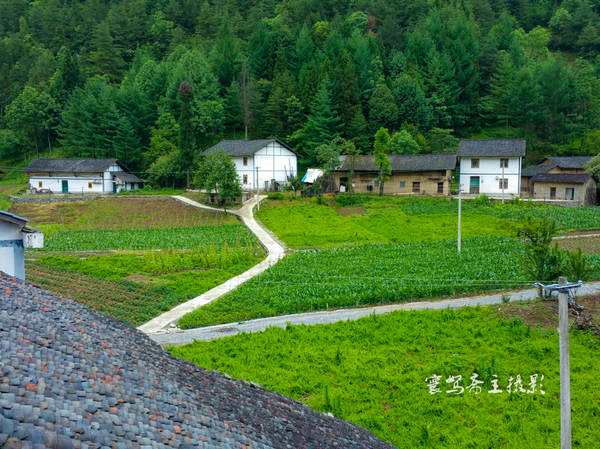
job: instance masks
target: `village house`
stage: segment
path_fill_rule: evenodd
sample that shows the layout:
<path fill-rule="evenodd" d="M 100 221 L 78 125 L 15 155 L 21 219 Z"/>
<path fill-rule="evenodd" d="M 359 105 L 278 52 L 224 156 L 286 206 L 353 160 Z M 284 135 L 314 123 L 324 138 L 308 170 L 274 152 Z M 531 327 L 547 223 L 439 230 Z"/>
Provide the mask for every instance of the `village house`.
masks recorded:
<path fill-rule="evenodd" d="M 590 174 L 585 173 L 585 166 L 594 156 L 575 156 L 573 157 L 546 157 L 537 164 L 524 169 L 522 173 L 522 195 L 526 195 L 538 200 L 562 201 L 573 202 L 569 205 L 593 206 L 597 205 L 596 191 L 597 183 L 596 179 Z"/>
<path fill-rule="evenodd" d="M 98 193 L 116 193 L 123 189 L 127 190 L 142 188 L 145 181 L 132 173 L 117 159 L 68 159 L 38 158 L 21 170 L 29 175 L 29 187 L 31 191 L 39 193 L 70 193 L 75 194 Z"/>
<path fill-rule="evenodd" d="M 203 157 L 220 149 L 224 151 L 232 158 L 242 185 L 243 190 L 249 191 L 257 188 L 268 191 L 277 191 L 282 189 L 282 184 L 288 181 L 291 176 L 297 175 L 297 159 L 301 156 L 287 145 L 278 139 L 269 139 L 267 140 L 225 140 L 202 152 L 199 156 Z"/>
<path fill-rule="evenodd" d="M 459 182 L 464 193 L 474 195 L 485 194 L 489 196 L 512 195 L 518 196 L 520 191 L 522 157 L 526 155 L 526 139 L 490 139 L 488 140 L 460 140 L 457 155 L 459 159 L 459 165 L 460 169 Z"/>
<path fill-rule="evenodd" d="M 43 233 L 26 225 L 30 220 L 11 214 L 5 211 L 0 210 L 0 272 L 25 280 L 24 253 L 24 248 L 39 248 L 43 247 Z"/>
<path fill-rule="evenodd" d="M 388 181 L 384 185 L 384 193 L 391 194 L 450 196 L 452 180 L 452 172 L 456 167 L 456 154 L 450 153 L 439 154 L 393 155 L 388 156 L 392 171 Z M 375 163 L 375 155 L 364 155 L 362 156 L 341 156 L 342 163 L 341 168 L 331 175 L 337 188 L 341 192 L 347 191 L 349 186 L 349 173 L 353 171 L 352 183 L 354 187 L 354 192 L 359 193 L 376 192 L 379 188 L 379 183 L 377 179 L 379 175 L 379 170 Z"/>

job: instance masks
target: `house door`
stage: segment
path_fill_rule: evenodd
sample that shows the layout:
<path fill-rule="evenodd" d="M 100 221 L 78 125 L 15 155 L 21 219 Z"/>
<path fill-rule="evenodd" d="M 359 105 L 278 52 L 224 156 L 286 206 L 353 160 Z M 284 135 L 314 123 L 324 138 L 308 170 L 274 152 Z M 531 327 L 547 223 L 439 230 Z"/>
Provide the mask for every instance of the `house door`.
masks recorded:
<path fill-rule="evenodd" d="M 63 180 L 62 183 L 62 193 L 68 193 L 68 182 L 67 180 Z"/>
<path fill-rule="evenodd" d="M 117 187 L 116 182 L 113 182 L 113 193 L 117 193 Z"/>
<path fill-rule="evenodd" d="M 556 187 L 551 187 L 550 190 L 550 199 L 556 199 Z"/>
<path fill-rule="evenodd" d="M 479 194 L 480 177 L 478 176 L 471 176 L 470 179 L 470 186 L 469 193 L 472 194 Z"/>
<path fill-rule="evenodd" d="M 566 199 L 569 200 L 573 200 L 574 198 L 574 188 L 566 188 Z"/>

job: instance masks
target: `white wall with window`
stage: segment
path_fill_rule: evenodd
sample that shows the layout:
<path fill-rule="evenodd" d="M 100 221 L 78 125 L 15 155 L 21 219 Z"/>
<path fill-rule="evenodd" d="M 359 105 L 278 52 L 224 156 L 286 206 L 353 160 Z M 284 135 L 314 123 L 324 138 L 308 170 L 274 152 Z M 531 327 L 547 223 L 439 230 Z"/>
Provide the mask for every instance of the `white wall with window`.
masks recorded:
<path fill-rule="evenodd" d="M 460 169 L 460 182 L 464 194 L 474 194 L 501 195 L 504 186 L 504 193 L 508 195 L 519 195 L 520 189 L 521 157 L 515 157 L 503 158 L 499 157 L 461 157 L 459 165 Z"/>
<path fill-rule="evenodd" d="M 244 190 L 256 190 L 258 175 L 258 186 L 260 190 L 265 190 L 270 188 L 272 179 L 279 183 L 287 182 L 289 176 L 297 175 L 297 155 L 277 142 L 272 142 L 252 155 L 240 157 L 231 157 L 234 163 Z"/>

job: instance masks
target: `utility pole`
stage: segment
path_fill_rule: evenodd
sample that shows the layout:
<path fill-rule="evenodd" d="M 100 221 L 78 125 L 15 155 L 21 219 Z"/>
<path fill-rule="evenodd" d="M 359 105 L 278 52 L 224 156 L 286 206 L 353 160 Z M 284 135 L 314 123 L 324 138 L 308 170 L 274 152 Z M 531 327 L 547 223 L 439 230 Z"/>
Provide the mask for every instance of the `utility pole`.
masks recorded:
<path fill-rule="evenodd" d="M 461 200 L 462 200 L 461 196 L 462 190 L 462 184 L 459 183 L 459 188 L 458 192 L 459 196 L 458 202 L 459 200 L 458 209 L 458 251 L 460 254 L 461 250 L 461 208 L 462 204 Z"/>
<path fill-rule="evenodd" d="M 572 437 L 571 428 L 571 412 L 570 389 L 570 370 L 569 347 L 568 301 L 567 290 L 559 290 L 558 299 L 559 297 L 559 338 L 560 344 L 559 348 L 560 356 L 560 393 L 561 415 L 561 449 L 571 449 L 571 441 Z M 567 284 L 567 280 L 563 277 L 559 277 L 559 286 Z"/>
<path fill-rule="evenodd" d="M 382 164 L 380 172 L 379 182 L 380 184 L 380 191 L 379 196 L 382 197 L 383 195 L 383 164 Z"/>

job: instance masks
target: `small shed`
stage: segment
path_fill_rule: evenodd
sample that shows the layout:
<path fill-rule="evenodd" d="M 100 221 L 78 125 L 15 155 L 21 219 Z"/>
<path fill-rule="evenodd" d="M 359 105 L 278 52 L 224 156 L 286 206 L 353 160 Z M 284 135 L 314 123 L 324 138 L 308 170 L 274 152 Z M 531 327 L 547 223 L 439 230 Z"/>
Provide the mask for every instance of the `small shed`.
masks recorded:
<path fill-rule="evenodd" d="M 0 271 L 10 275 L 21 279 L 25 279 L 24 255 L 24 248 L 36 248 L 43 247 L 43 233 L 26 225 L 29 220 L 1 210 L 0 211 Z"/>

